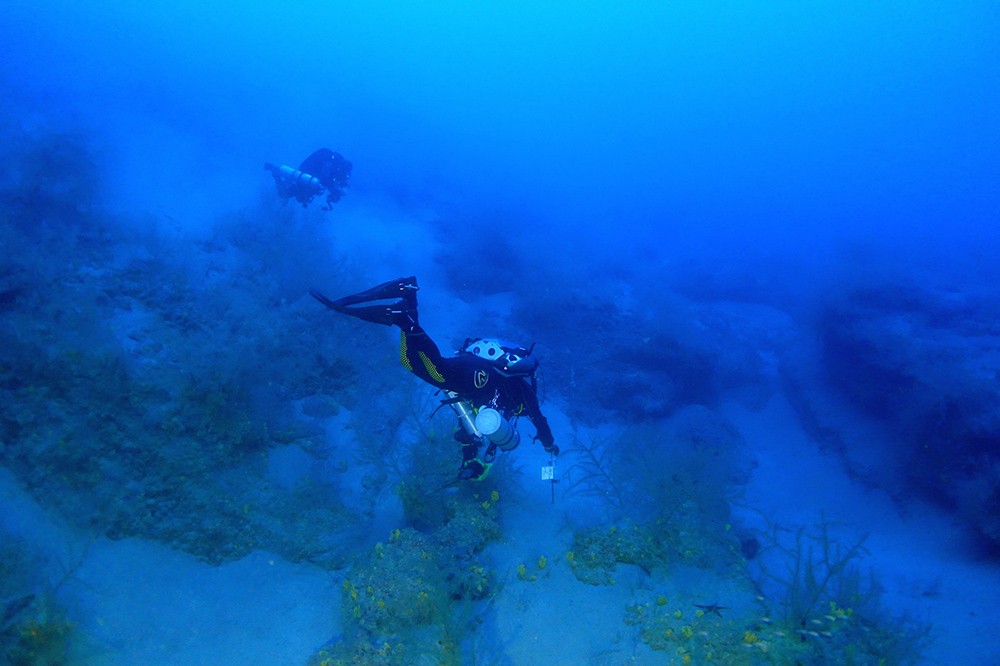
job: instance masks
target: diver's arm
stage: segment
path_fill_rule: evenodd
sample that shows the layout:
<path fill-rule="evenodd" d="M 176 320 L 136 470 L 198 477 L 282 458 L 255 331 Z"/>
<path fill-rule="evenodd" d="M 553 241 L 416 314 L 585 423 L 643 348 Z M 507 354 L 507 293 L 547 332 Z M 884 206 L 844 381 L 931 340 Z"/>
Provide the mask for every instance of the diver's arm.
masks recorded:
<path fill-rule="evenodd" d="M 525 407 L 529 418 L 535 427 L 537 434 L 537 439 L 542 443 L 543 447 L 546 451 L 555 455 L 559 455 L 559 449 L 554 443 L 554 437 L 546 419 L 542 414 L 535 391 L 530 387 L 526 381 L 521 380 L 523 387 L 523 403 Z"/>
<path fill-rule="evenodd" d="M 537 433 L 537 437 L 542 444 L 545 451 L 557 456 L 559 453 L 559 448 L 555 444 L 553 435 L 545 417 L 539 414 L 537 418 L 531 419 Z"/>

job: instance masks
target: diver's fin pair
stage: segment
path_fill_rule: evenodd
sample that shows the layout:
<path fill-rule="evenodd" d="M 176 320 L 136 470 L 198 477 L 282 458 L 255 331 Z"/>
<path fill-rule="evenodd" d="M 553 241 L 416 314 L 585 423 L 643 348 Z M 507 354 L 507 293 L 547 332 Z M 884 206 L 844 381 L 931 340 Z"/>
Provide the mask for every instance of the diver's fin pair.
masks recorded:
<path fill-rule="evenodd" d="M 409 315 L 411 311 L 406 308 L 406 301 L 400 300 L 390 305 L 376 305 L 360 307 L 344 307 L 336 301 L 332 301 L 316 290 L 310 290 L 310 294 L 326 307 L 362 320 L 389 326 L 396 324 L 404 325 L 409 324 Z M 415 310 L 413 314 L 415 319 Z"/>
<path fill-rule="evenodd" d="M 416 292 L 418 288 L 416 278 L 412 276 L 407 278 L 401 278 L 381 284 L 371 289 L 352 295 L 341 298 L 334 302 L 338 306 L 347 306 L 374 301 L 396 299 L 402 299 L 408 302 L 412 308 L 416 308 Z"/>
<path fill-rule="evenodd" d="M 310 295 L 328 308 L 363 320 L 388 326 L 397 325 L 406 330 L 412 330 L 417 321 L 416 300 L 417 285 L 415 276 L 386 282 L 371 289 L 333 301 L 314 289 L 310 289 Z M 359 307 L 348 307 L 356 304 L 389 299 L 399 299 L 389 305 L 375 305 Z"/>
<path fill-rule="evenodd" d="M 329 308 L 335 310 L 339 307 L 332 301 L 326 297 L 318 291 L 314 289 L 309 290 L 310 295 L 322 304 Z"/>
<path fill-rule="evenodd" d="M 426 493 L 426 495 L 431 495 L 457 485 L 464 481 L 478 482 L 484 480 L 488 475 L 492 467 L 492 463 L 484 464 L 477 460 L 477 464 L 469 465 L 465 465 L 454 479 L 439 487 Z"/>

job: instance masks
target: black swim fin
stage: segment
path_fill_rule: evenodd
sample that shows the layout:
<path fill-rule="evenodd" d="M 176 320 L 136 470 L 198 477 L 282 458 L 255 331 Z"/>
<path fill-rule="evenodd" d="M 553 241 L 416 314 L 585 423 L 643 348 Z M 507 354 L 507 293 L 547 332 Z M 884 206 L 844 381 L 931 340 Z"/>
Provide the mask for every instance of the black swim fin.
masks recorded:
<path fill-rule="evenodd" d="M 416 310 L 410 307 L 410 301 L 401 299 L 389 305 L 377 305 L 358 307 L 345 307 L 343 299 L 332 301 L 316 290 L 311 289 L 310 294 L 318 301 L 327 307 L 341 313 L 366 321 L 389 326 L 398 325 L 406 331 L 411 331 L 416 324 L 417 318 Z"/>
<path fill-rule="evenodd" d="M 412 277 L 401 278 L 383 283 L 365 291 L 338 299 L 335 303 L 339 306 L 345 306 L 374 301 L 396 299 L 404 299 L 410 302 L 410 308 L 416 308 L 416 291 L 418 290 L 416 278 Z"/>
<path fill-rule="evenodd" d="M 331 309 L 338 309 L 334 302 L 327 298 L 321 293 L 314 289 L 309 290 L 310 295 L 322 304 Z"/>

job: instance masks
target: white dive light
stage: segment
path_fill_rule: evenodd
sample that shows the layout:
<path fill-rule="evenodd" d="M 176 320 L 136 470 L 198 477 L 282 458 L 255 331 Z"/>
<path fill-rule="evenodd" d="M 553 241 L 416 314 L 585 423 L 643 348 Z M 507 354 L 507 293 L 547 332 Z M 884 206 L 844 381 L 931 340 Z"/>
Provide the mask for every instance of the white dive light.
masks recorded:
<path fill-rule="evenodd" d="M 510 451 L 518 446 L 520 438 L 518 431 L 495 409 L 484 407 L 479 410 L 475 420 L 475 428 L 492 443 L 497 445 L 502 451 Z"/>

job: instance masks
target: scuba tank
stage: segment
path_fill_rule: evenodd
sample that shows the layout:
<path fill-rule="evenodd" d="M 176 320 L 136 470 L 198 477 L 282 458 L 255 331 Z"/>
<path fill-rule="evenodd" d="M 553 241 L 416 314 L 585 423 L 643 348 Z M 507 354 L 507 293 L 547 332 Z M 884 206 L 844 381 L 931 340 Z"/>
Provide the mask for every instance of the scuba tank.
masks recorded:
<path fill-rule="evenodd" d="M 481 437 L 482 435 L 477 429 L 475 425 L 475 414 L 469 403 L 457 399 L 457 394 L 449 392 L 452 401 L 449 403 L 456 414 L 462 427 L 465 432 L 474 437 Z"/>
<path fill-rule="evenodd" d="M 310 174 L 285 165 L 279 167 L 269 163 L 265 163 L 264 168 L 272 173 L 280 196 L 284 198 L 294 197 L 305 205 L 325 188 L 320 179 Z"/>
<path fill-rule="evenodd" d="M 279 166 L 277 172 L 284 181 L 289 189 L 299 186 L 315 194 L 320 192 L 323 188 L 323 186 L 318 178 L 314 176 L 292 168 L 288 166 Z"/>

